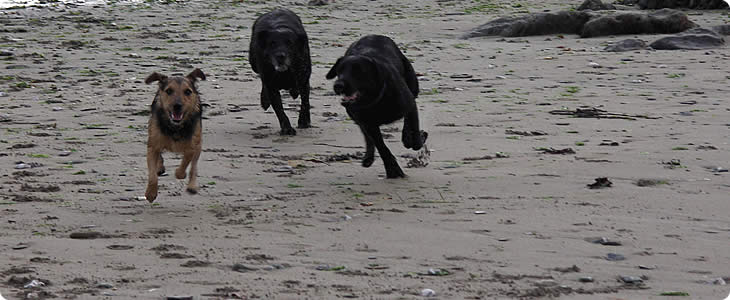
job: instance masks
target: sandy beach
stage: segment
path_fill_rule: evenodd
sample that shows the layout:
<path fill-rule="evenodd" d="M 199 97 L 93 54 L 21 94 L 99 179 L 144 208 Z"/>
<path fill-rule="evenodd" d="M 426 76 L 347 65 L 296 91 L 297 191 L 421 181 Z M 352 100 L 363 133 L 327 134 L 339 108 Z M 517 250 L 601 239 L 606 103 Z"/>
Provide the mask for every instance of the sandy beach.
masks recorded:
<path fill-rule="evenodd" d="M 604 52 L 605 45 L 628 37 L 651 41 L 665 35 L 641 35 L 580 38 L 576 35 L 459 39 L 464 32 L 498 17 L 576 8 L 578 1 L 338 0 L 321 7 L 301 1 L 115 1 L 86 5 L 53 4 L 0 10 L 0 292 L 6 299 L 545 299 L 665 299 L 669 294 L 681 299 L 725 299 L 730 291 L 730 162 L 729 47 L 707 50 Z M 365 142 L 324 75 L 349 44 L 367 34 L 384 34 L 396 41 L 418 72 L 421 95 L 417 98 L 422 129 L 429 132 L 430 161 L 426 167 L 405 168 L 416 152 L 404 149 L 400 141 L 401 121 L 381 128 L 408 178 L 388 180 L 379 157 L 370 169 L 359 166 Z M 276 7 L 286 7 L 299 14 L 309 35 L 312 58 L 312 125 L 291 137 L 281 137 L 275 114 L 259 107 L 260 81 L 247 62 L 251 26 L 257 16 Z M 199 165 L 200 194 L 187 195 L 184 180 L 160 176 L 160 193 L 154 205 L 145 201 L 147 120 L 156 85 L 142 82 L 149 73 L 186 74 L 198 67 L 208 78 L 199 83 L 204 109 L 203 151 Z M 686 11 L 692 21 L 704 27 L 728 23 L 728 10 Z M 299 101 L 286 97 L 284 106 L 295 125 Z M 574 117 L 576 109 L 595 109 L 609 118 Z M 174 170 L 181 156 L 165 154 L 167 170 Z M 587 186 L 604 176 L 612 186 L 593 190 Z"/>

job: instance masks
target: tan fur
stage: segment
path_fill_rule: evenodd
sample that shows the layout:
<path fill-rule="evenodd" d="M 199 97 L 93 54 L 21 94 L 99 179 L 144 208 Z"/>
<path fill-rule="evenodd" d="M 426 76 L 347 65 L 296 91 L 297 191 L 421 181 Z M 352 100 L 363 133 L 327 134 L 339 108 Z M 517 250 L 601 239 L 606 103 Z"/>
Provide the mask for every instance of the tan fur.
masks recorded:
<path fill-rule="evenodd" d="M 187 166 L 190 165 L 189 178 L 186 190 L 192 194 L 198 193 L 197 176 L 197 165 L 202 149 L 202 124 L 199 117 L 195 123 L 192 136 L 188 139 L 180 139 L 176 140 L 171 136 L 166 135 L 160 128 L 157 115 L 153 111 L 149 120 L 148 127 L 147 157 L 148 175 L 148 183 L 145 195 L 150 204 L 158 197 L 158 174 L 162 174 L 165 170 L 162 156 L 162 152 L 169 151 L 182 154 L 183 158 L 180 165 L 175 172 L 175 178 L 180 179 L 185 179 Z M 169 77 L 156 73 L 151 74 L 146 80 L 148 84 L 155 81 L 160 81 L 156 99 L 158 107 L 167 116 L 173 109 L 174 104 L 178 101 L 182 103 L 183 123 L 200 112 L 200 99 L 195 87 L 196 78 L 205 79 L 205 75 L 197 68 L 186 77 Z"/>

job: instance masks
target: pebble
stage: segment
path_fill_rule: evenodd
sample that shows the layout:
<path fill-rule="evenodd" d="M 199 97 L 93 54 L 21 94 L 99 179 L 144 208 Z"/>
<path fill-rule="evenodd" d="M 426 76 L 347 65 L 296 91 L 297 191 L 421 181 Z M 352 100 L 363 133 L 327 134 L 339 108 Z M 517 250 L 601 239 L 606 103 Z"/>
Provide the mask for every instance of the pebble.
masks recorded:
<path fill-rule="evenodd" d="M 33 167 L 30 164 L 20 163 L 15 166 L 15 169 L 27 169 Z"/>
<path fill-rule="evenodd" d="M 130 53 L 129 56 L 131 58 L 141 58 L 141 55 L 140 55 L 136 53 Z"/>
<path fill-rule="evenodd" d="M 344 221 L 348 221 L 352 219 L 352 217 L 348 215 L 345 215 L 344 217 L 343 215 L 343 219 Z"/>
<path fill-rule="evenodd" d="M 424 289 L 422 290 L 421 291 L 421 296 L 426 297 L 434 297 L 436 296 L 436 292 L 434 290 L 430 289 Z"/>
<path fill-rule="evenodd" d="M 58 156 L 64 157 L 69 156 L 72 152 L 67 150 L 65 151 L 63 151 L 58 154 Z"/>
<path fill-rule="evenodd" d="M 614 253 L 609 253 L 606 255 L 606 259 L 610 261 L 621 261 L 626 259 L 627 258 L 623 255 Z"/>
<path fill-rule="evenodd" d="M 5 50 L 0 50 L 0 56 L 12 56 L 15 54 L 11 51 Z"/>
<path fill-rule="evenodd" d="M 656 269 L 656 266 L 649 266 L 643 265 L 639 265 L 638 267 L 639 269 L 648 270 L 652 270 Z"/>
<path fill-rule="evenodd" d="M 713 172 L 717 173 L 728 172 L 728 169 L 720 167 L 715 167 L 714 169 L 713 167 Z"/>
<path fill-rule="evenodd" d="M 714 278 L 709 280 L 708 282 L 709 284 L 718 285 L 723 285 L 723 286 L 727 284 L 725 280 L 723 278 L 719 277 L 718 278 Z"/>
<path fill-rule="evenodd" d="M 0 92 L 0 97 L 8 97 L 8 94 L 4 92 Z"/>
<path fill-rule="evenodd" d="M 535 281 L 535 285 L 539 287 L 549 287 L 558 285 L 556 281 L 551 279 L 545 279 L 543 280 L 539 280 Z"/>
<path fill-rule="evenodd" d="M 193 300 L 193 296 L 167 296 L 166 299 L 169 300 Z"/>
<path fill-rule="evenodd" d="M 577 280 L 579 280 L 579 282 L 587 283 L 594 282 L 594 279 L 593 278 L 589 276 L 584 276 L 586 277 L 581 277 Z"/>
<path fill-rule="evenodd" d="M 486 214 L 486 211 L 475 211 L 474 214 Z"/>
<path fill-rule="evenodd" d="M 63 110 L 63 107 L 53 107 L 52 110 L 55 111 L 59 111 Z"/>
<path fill-rule="evenodd" d="M 587 65 L 593 68 L 601 68 L 601 65 L 597 63 L 593 62 L 591 62 Z"/>
<path fill-rule="evenodd" d="M 292 172 L 294 167 L 286 165 L 284 166 L 279 166 L 272 169 L 273 172 L 283 172 L 281 173 L 288 172 Z"/>
<path fill-rule="evenodd" d="M 97 288 L 104 289 L 112 289 L 113 287 L 114 286 L 110 283 L 100 283 L 96 285 Z"/>
<path fill-rule="evenodd" d="M 640 277 L 632 276 L 620 276 L 619 279 L 623 282 L 629 284 L 636 284 L 643 283 L 643 281 Z"/>

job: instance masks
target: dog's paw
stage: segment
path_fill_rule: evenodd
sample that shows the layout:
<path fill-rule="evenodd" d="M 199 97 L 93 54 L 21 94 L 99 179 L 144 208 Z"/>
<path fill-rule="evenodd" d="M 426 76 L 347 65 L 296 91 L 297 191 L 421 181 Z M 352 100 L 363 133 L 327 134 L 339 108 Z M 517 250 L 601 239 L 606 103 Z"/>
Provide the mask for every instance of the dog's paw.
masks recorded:
<path fill-rule="evenodd" d="M 178 168 L 175 172 L 175 177 L 178 179 L 184 179 L 186 178 L 186 174 L 185 169 Z"/>
<path fill-rule="evenodd" d="M 311 122 L 309 118 L 304 118 L 300 117 L 298 121 L 298 125 L 297 128 L 302 129 L 309 128 L 313 127 L 311 125 Z"/>
<path fill-rule="evenodd" d="M 370 155 L 372 156 L 366 156 L 364 159 L 363 157 L 362 163 L 361 161 L 363 167 L 367 168 L 371 166 L 374 162 L 374 155 Z"/>
<path fill-rule="evenodd" d="M 420 150 L 426 142 L 426 141 L 428 137 L 428 133 L 424 131 L 420 131 L 419 138 L 415 141 L 414 142 L 411 149 L 415 150 L 416 151 Z"/>
<path fill-rule="evenodd" d="M 406 176 L 405 174 L 400 167 L 397 166 L 393 168 L 387 168 L 386 171 L 386 176 L 388 179 L 401 178 L 405 178 Z"/>
<path fill-rule="evenodd" d="M 148 187 L 145 193 L 146 200 L 150 203 L 153 203 L 157 197 L 157 188 L 155 187 Z"/>
<path fill-rule="evenodd" d="M 290 127 L 288 128 L 282 128 L 280 131 L 280 135 L 285 136 L 295 136 L 296 134 L 296 130 Z"/>
<path fill-rule="evenodd" d="M 187 193 L 193 195 L 197 194 L 199 190 L 200 189 L 196 186 L 188 186 L 186 190 Z"/>

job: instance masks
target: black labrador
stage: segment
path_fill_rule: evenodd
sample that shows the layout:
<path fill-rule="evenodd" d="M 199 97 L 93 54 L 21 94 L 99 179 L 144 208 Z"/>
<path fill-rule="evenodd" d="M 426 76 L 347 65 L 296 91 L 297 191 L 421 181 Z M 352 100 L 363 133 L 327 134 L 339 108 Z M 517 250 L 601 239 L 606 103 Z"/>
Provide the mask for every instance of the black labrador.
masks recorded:
<path fill-rule="evenodd" d="M 418 81 L 412 65 L 390 38 L 378 35 L 368 35 L 353 43 L 347 50 L 344 56 L 339 58 L 327 74 L 326 79 L 338 78 L 334 84 L 334 92 L 338 95 L 343 95 L 341 102 L 348 114 L 360 128 L 366 138 L 366 153 L 361 165 L 368 168 L 374 161 L 374 150 L 376 147 L 385 165 L 387 178 L 406 177 L 383 140 L 379 126 L 404 118 L 402 137 L 403 146 L 417 151 L 423 146 L 428 135 L 419 129 L 418 111 L 415 100 L 419 92 Z"/>
<path fill-rule="evenodd" d="M 272 105 L 281 127 L 280 135 L 295 135 L 296 131 L 292 127 L 284 111 L 281 97 L 280 90 L 288 90 L 293 100 L 301 95 L 301 103 L 298 122 L 298 128 L 311 128 L 309 96 L 310 92 L 311 61 L 308 38 L 300 19 L 295 13 L 286 9 L 277 9 L 258 17 L 253 26 L 249 54 L 249 61 L 254 72 L 260 75 L 262 83 L 261 98 L 261 106 L 265 111 Z"/>

